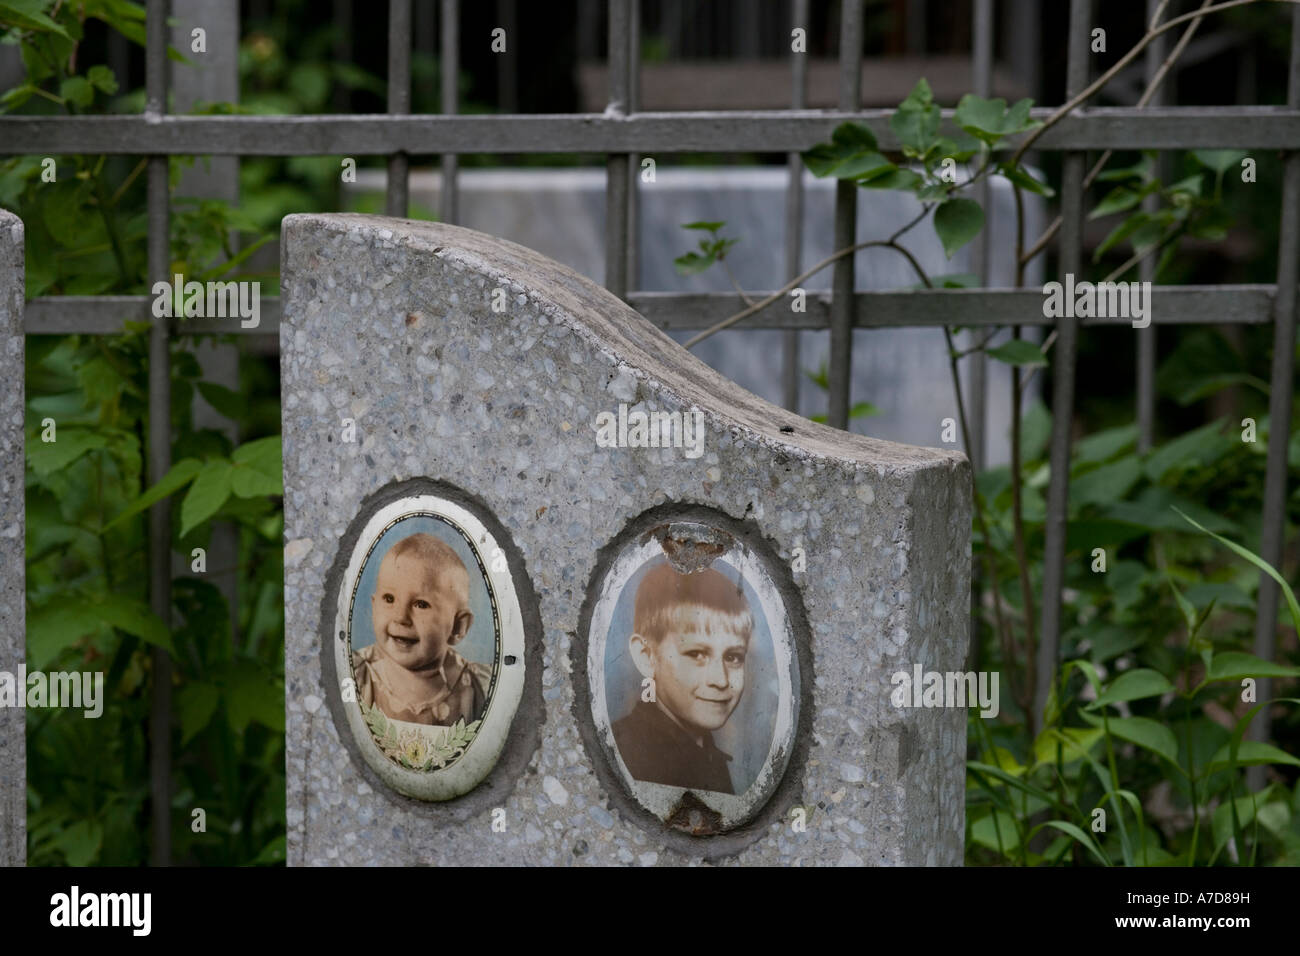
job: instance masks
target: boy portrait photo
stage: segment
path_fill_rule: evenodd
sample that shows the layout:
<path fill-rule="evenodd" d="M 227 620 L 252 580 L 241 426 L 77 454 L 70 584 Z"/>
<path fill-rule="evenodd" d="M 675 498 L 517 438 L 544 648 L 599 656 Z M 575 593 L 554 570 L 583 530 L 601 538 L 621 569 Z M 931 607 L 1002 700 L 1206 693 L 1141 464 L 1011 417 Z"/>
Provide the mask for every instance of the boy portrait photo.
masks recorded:
<path fill-rule="evenodd" d="M 661 556 L 646 563 L 625 584 L 611 619 L 605 647 L 607 705 L 614 744 L 627 773 L 636 781 L 720 794 L 743 795 L 754 782 L 771 749 L 777 706 L 777 683 L 771 636 L 751 587 L 737 570 L 721 559 L 703 570 L 682 573 Z"/>

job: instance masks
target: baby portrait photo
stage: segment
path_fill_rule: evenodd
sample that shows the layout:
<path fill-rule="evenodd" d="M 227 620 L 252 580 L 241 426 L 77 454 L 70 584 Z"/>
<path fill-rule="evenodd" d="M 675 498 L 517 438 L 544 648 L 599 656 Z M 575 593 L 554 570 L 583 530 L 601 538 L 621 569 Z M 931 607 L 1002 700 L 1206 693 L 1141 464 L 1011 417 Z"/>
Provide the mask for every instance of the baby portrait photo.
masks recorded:
<path fill-rule="evenodd" d="M 385 529 L 366 556 L 352 599 L 350 621 L 350 659 L 356 699 L 375 742 L 391 760 L 411 770 L 436 770 L 455 762 L 474 738 L 491 701 L 499 642 L 498 617 L 481 558 L 466 535 L 452 521 L 431 513 L 404 516 Z"/>
<path fill-rule="evenodd" d="M 779 594 L 754 557 L 734 549 L 702 568 L 683 570 L 673 564 L 654 540 L 631 541 L 605 574 L 591 615 L 588 654 L 593 718 L 615 760 L 611 762 L 640 803 L 658 816 L 669 817 L 687 790 L 733 823 L 750 815 L 770 794 L 783 770 L 796 713 L 797 666 Z"/>

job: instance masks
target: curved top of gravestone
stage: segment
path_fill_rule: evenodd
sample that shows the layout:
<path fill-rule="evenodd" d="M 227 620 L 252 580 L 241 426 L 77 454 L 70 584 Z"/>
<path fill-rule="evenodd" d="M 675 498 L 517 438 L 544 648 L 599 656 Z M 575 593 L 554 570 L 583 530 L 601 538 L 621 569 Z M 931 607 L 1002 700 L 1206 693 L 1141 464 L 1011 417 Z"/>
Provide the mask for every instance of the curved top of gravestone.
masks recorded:
<path fill-rule="evenodd" d="M 967 460 L 965 454 L 875 439 L 819 424 L 759 398 L 715 371 L 610 292 L 565 266 L 523 246 L 476 231 L 444 224 L 361 214 L 291 214 L 282 221 L 282 234 L 287 243 L 312 232 L 342 235 L 359 244 L 408 247 L 414 259 L 427 256 L 459 264 L 508 290 L 512 300 L 522 292 L 552 320 L 559 321 L 624 366 L 653 392 L 702 410 L 713 426 L 742 428 L 757 442 L 794 457 L 844 460 L 900 474 L 920 469 L 961 467 Z"/>

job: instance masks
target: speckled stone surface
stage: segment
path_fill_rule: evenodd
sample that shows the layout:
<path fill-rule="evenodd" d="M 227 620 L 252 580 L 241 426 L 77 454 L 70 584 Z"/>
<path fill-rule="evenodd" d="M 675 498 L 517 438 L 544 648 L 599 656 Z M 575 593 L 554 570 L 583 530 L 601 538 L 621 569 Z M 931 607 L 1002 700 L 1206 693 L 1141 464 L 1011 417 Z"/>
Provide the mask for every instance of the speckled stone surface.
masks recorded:
<path fill-rule="evenodd" d="M 18 217 L 0 210 L 0 670 L 17 676 L 25 655 L 24 416 L 24 341 L 22 322 L 24 295 L 24 226 Z M 25 864 L 25 786 L 26 778 L 24 709 L 0 707 L 0 866 L 21 866 Z"/>
<path fill-rule="evenodd" d="M 285 486 L 288 861 L 291 865 L 508 864 L 689 865 L 705 858 L 637 825 L 624 811 L 625 799 L 602 788 L 577 727 L 569 655 L 597 552 L 635 516 L 666 501 L 705 506 L 754 522 L 787 562 L 797 546 L 807 552 L 807 571 L 794 574 L 811 629 L 812 693 L 803 732 L 810 747 L 790 803 L 815 808 L 803 833 L 783 815 L 736 853 L 709 861 L 721 865 L 956 865 L 962 860 L 966 712 L 958 708 L 895 709 L 890 675 L 920 662 L 927 671 L 964 668 L 969 597 L 970 470 L 963 455 L 888 443 L 828 429 L 769 405 L 726 381 L 591 282 L 525 248 L 455 227 L 363 216 L 289 216 L 283 223 L 281 351 Z M 539 599 L 542 634 L 543 723 L 540 746 L 503 801 L 507 830 L 494 833 L 490 809 L 459 819 L 399 801 L 367 783 L 340 740 L 321 678 L 321 615 L 326 575 L 361 500 L 391 482 L 423 476 L 453 483 L 484 500 L 515 539 Z M 593 422 L 622 403 L 645 409 L 703 409 L 707 421 L 704 455 L 691 460 L 679 449 L 597 449 Z M 338 441 L 344 418 L 355 419 L 356 443 Z M 506 292 L 507 312 L 492 311 L 493 289 Z"/>

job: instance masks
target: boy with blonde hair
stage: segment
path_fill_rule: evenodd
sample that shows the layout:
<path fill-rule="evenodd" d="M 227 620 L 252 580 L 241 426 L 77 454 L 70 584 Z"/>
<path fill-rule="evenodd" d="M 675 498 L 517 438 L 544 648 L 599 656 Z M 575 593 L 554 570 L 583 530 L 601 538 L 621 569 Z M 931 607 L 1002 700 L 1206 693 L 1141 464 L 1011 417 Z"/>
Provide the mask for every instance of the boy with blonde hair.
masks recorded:
<path fill-rule="evenodd" d="M 713 568 L 682 574 L 665 562 L 647 572 L 638 587 L 634 604 L 633 629 L 628 646 L 638 671 L 646 680 L 642 694 L 632 711 L 612 725 L 619 753 L 633 778 L 652 783 L 725 793 L 735 793 L 728 763 L 732 758 L 715 745 L 711 732 L 722 729 L 740 701 L 745 686 L 745 662 L 754 620 L 740 585 Z"/>

